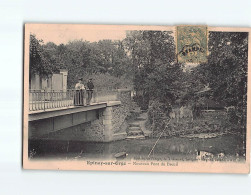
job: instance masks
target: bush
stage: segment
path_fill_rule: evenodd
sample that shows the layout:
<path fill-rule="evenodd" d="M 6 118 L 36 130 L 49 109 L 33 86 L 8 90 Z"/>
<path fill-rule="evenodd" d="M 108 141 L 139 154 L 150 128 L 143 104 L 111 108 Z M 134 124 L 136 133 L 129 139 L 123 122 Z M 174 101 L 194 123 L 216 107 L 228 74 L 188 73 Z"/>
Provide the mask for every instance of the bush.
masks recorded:
<path fill-rule="evenodd" d="M 161 103 L 161 102 L 157 100 L 152 100 L 154 101 L 150 101 L 149 105 L 148 114 L 148 124 L 150 124 L 150 128 L 152 129 L 153 135 L 154 136 L 156 136 L 162 132 L 165 128 L 169 120 L 168 114 L 171 108 L 169 104 Z"/>

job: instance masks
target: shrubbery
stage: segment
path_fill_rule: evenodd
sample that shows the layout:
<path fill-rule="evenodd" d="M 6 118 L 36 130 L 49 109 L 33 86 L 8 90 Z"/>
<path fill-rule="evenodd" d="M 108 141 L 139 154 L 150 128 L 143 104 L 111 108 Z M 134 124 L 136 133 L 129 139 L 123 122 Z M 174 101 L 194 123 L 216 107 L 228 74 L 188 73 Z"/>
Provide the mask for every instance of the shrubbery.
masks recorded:
<path fill-rule="evenodd" d="M 168 113 L 169 113 L 171 108 L 169 104 L 162 103 L 157 100 L 153 100 L 155 101 L 150 101 L 149 105 L 148 114 L 148 125 L 151 129 L 153 133 L 153 136 L 156 136 L 165 129 L 167 124 L 169 120 Z"/>

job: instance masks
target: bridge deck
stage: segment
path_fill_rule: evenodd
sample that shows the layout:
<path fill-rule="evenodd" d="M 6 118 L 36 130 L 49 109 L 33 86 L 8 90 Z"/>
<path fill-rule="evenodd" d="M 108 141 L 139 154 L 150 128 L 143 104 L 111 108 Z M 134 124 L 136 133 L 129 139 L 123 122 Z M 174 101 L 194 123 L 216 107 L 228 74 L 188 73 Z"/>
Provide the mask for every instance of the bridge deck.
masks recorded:
<path fill-rule="evenodd" d="M 65 115 L 79 112 L 83 112 L 92 110 L 101 109 L 106 107 L 108 106 L 119 105 L 122 103 L 119 101 L 106 101 L 108 102 L 104 102 L 92 103 L 91 105 L 85 106 L 73 106 L 57 108 L 48 109 L 44 111 L 42 110 L 34 111 L 30 111 L 29 114 L 29 121 L 33 121 L 43 119 L 48 118 Z"/>

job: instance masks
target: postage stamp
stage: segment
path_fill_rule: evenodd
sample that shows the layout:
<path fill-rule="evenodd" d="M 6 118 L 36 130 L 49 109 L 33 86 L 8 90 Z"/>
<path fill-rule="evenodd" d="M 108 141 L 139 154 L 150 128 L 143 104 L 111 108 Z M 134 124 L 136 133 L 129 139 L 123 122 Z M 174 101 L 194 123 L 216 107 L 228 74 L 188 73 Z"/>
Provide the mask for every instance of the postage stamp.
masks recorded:
<path fill-rule="evenodd" d="M 198 64 L 207 62 L 207 33 L 207 26 L 177 26 L 176 33 L 176 37 L 177 37 L 176 41 L 177 55 L 178 62 L 183 63 Z"/>

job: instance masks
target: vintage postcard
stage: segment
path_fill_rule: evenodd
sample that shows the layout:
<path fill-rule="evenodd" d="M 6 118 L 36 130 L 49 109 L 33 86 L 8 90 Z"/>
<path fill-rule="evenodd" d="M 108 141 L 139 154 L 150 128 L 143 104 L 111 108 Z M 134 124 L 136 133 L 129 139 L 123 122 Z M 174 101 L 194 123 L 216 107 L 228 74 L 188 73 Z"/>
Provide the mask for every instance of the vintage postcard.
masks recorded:
<path fill-rule="evenodd" d="M 250 102 L 251 40 L 250 36 L 251 28 L 237 28 L 201 26 L 143 26 L 64 24 L 25 24 L 24 51 L 23 163 L 23 169 L 84 170 L 118 171 L 206 172 L 211 173 L 250 173 Z"/>

